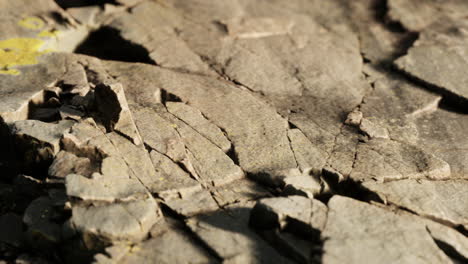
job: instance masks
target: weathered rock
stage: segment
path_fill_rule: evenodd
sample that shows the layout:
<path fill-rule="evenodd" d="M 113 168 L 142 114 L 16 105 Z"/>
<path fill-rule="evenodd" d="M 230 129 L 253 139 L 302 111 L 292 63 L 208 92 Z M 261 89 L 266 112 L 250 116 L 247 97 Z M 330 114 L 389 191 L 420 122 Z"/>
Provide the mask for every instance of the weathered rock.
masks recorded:
<path fill-rule="evenodd" d="M 175 128 L 175 124 L 170 123 L 160 116 L 153 108 L 132 106 L 132 113 L 135 118 L 135 121 L 139 131 L 144 141 L 148 146 L 162 154 L 166 155 L 174 161 L 182 161 L 185 157 L 185 146 Z"/>
<path fill-rule="evenodd" d="M 159 235 L 132 248 L 133 254 L 128 254 L 122 259 L 122 263 L 141 263 L 145 261 L 149 261 L 155 263 L 215 263 L 215 260 L 211 257 L 186 234 L 176 229 L 168 229 L 168 230 Z M 176 252 L 183 252 L 183 254 L 173 254 Z"/>
<path fill-rule="evenodd" d="M 328 204 L 329 211 L 327 223 L 322 236 L 324 240 L 324 254 L 322 258 L 323 263 L 353 263 L 374 262 L 379 263 L 384 262 L 415 263 L 449 263 L 450 259 L 438 247 L 428 232 L 423 222 L 416 217 L 392 212 L 384 209 L 348 198 L 334 195 Z"/>
<path fill-rule="evenodd" d="M 467 49 L 466 44 L 468 41 L 468 23 L 463 20 L 444 20 L 444 23 L 440 21 L 430 26 L 421 33 L 419 38 L 409 50 L 407 54 L 394 62 L 398 68 L 411 75 L 432 85 L 436 86 L 444 92 L 458 98 L 466 103 L 468 99 L 468 89 L 466 88 L 468 83 L 468 78 L 461 69 L 467 67 Z M 437 61 L 437 64 L 432 63 Z"/>
<path fill-rule="evenodd" d="M 380 184 L 380 183 L 369 182 L 363 183 L 364 187 L 377 194 L 383 201 L 400 206 L 418 214 L 424 216 L 453 225 L 460 225 L 468 230 L 468 222 L 467 220 L 468 204 L 463 201 L 468 200 L 468 182 L 464 180 L 432 181 L 424 180 L 403 180 Z"/>
<path fill-rule="evenodd" d="M 381 182 L 404 179 L 424 179 L 441 180 L 450 178 L 450 166 L 444 161 L 429 153 L 427 153 L 418 147 L 395 141 L 382 139 L 374 139 L 365 143 L 359 144 L 358 143 L 356 157 L 353 164 L 351 173 L 349 174 L 350 178 L 359 181 L 364 181 L 373 179 Z"/>
<path fill-rule="evenodd" d="M 118 152 L 120 157 L 124 160 L 128 167 L 131 177 L 137 179 L 149 190 L 153 192 L 152 187 L 154 183 L 158 181 L 156 177 L 156 173 L 154 168 L 149 154 L 146 150 L 143 145 L 138 146 L 134 145 L 131 141 L 120 135 L 113 132 L 105 135 L 112 143 L 116 148 Z"/>
<path fill-rule="evenodd" d="M 288 229 L 300 236 L 309 237 L 323 230 L 327 219 L 327 207 L 319 201 L 300 196 L 287 196 L 289 197 L 269 198 L 261 199 L 256 204 L 251 213 L 250 220 L 250 225 L 260 230 L 271 229 Z"/>
<path fill-rule="evenodd" d="M 73 121 L 62 121 L 57 124 L 52 124 L 39 121 L 35 120 L 24 120 L 14 122 L 11 127 L 11 133 L 16 136 L 19 144 L 28 144 L 28 142 L 35 143 L 45 148 L 47 147 L 51 150 L 51 155 L 57 154 L 60 149 L 60 141 L 64 133 L 69 130 L 74 123 Z M 38 150 L 39 152 L 42 150 Z"/>
<path fill-rule="evenodd" d="M 258 198 L 270 196 L 270 193 L 259 185 L 255 183 L 248 179 L 241 179 L 232 182 L 229 184 L 219 187 L 212 189 L 212 194 L 218 205 L 222 207 L 232 204 L 237 203 L 241 203 L 258 199 Z"/>
<path fill-rule="evenodd" d="M 285 184 L 283 191 L 283 194 L 288 195 L 300 195 L 305 196 L 311 199 L 316 195 L 320 194 L 324 189 L 321 183 L 321 180 L 317 179 L 317 177 L 313 175 L 309 175 L 305 174 L 306 175 L 302 175 L 293 177 L 289 177 L 284 180 Z"/>
<path fill-rule="evenodd" d="M 205 190 L 202 190 L 197 192 L 186 194 L 183 196 L 177 198 L 169 199 L 164 202 L 167 206 L 180 215 L 184 216 L 189 217 L 203 213 L 212 212 L 218 210 L 219 206 L 213 198 L 209 191 Z"/>
<path fill-rule="evenodd" d="M 120 132 L 131 138 L 134 144 L 138 145 L 142 143 L 142 141 L 134 122 L 125 95 L 122 85 L 117 83 L 113 84 L 103 84 L 96 85 L 95 92 L 95 102 L 99 116 L 108 131 L 112 131 L 115 130 Z"/>
<path fill-rule="evenodd" d="M 114 202 L 115 201 L 131 201 L 140 198 L 147 197 L 147 191 L 143 185 L 135 178 L 121 178 L 105 176 L 97 176 L 93 175 L 93 179 L 89 179 L 83 176 L 75 174 L 68 174 L 65 182 L 68 196 L 79 198 L 83 200 L 92 201 Z"/>
<path fill-rule="evenodd" d="M 85 236 L 97 237 L 101 239 L 113 241 L 118 240 L 123 240 L 138 241 L 144 238 L 147 234 L 152 226 L 157 220 L 161 216 L 157 205 L 153 198 L 150 197 L 144 200 L 121 203 L 87 206 L 74 205 L 71 220 L 72 225 Z"/>
<path fill-rule="evenodd" d="M 177 120 L 173 120 L 176 125 L 176 130 L 180 136 L 186 147 L 186 151 L 187 161 L 194 170 L 199 179 L 203 184 L 217 186 L 229 183 L 233 181 L 244 177 L 244 173 L 241 168 L 234 163 L 232 159 L 228 156 L 219 148 L 204 137 L 191 127 L 182 122 Z"/>
<path fill-rule="evenodd" d="M 204 117 L 203 116 L 200 111 L 188 105 L 183 103 L 171 102 L 167 102 L 166 105 L 168 111 L 184 122 L 200 134 L 205 137 L 225 152 L 229 151 L 231 147 L 231 143 L 226 137 L 220 129 Z"/>
<path fill-rule="evenodd" d="M 183 74 L 161 69 L 147 65 L 137 64 L 139 65 L 111 62 L 107 62 L 108 71 L 113 75 L 117 76 L 118 81 L 128 88 L 127 99 L 132 102 L 137 102 L 141 104 L 150 104 L 154 103 L 153 94 L 158 87 L 178 96 L 184 101 L 190 101 L 190 105 L 198 110 L 211 121 L 226 132 L 228 137 L 235 146 L 235 151 L 238 157 L 241 168 L 248 172 L 256 172 L 296 167 L 286 134 L 287 122 L 283 119 L 267 104 L 258 100 L 251 94 L 225 82 L 209 77 Z M 145 80 L 132 78 L 137 76 L 145 76 Z M 221 112 L 217 109 L 226 109 Z M 138 117 L 135 118 L 138 126 Z"/>
<path fill-rule="evenodd" d="M 468 119 L 467 115 L 441 109 L 439 109 L 431 115 L 427 115 L 420 118 L 416 121 L 419 136 L 417 144 L 428 152 L 447 162 L 450 166 L 451 172 L 451 178 L 457 178 L 468 179 L 468 141 L 465 133 L 468 123 Z"/>
<path fill-rule="evenodd" d="M 401 23 L 406 29 L 413 31 L 421 31 L 432 23 L 444 19 L 448 16 L 454 19 L 461 18 L 465 15 L 468 10 L 468 6 L 466 2 L 462 0 L 452 0 L 440 2 L 436 0 L 426 1 L 423 4 L 416 0 L 411 0 L 407 1 L 403 0 L 390 0 L 388 2 L 389 14 L 390 18 Z"/>
<path fill-rule="evenodd" d="M 239 204 L 227 208 L 227 211 L 219 211 L 211 214 L 199 216 L 189 219 L 187 223 L 191 230 L 195 233 L 222 258 L 228 263 L 263 263 L 270 262 L 279 263 L 288 263 L 292 262 L 281 256 L 257 235 L 251 230 L 247 226 L 251 209 L 254 203 L 247 203 L 243 204 Z M 223 240 L 223 244 L 218 242 Z"/>
<path fill-rule="evenodd" d="M 288 132 L 288 137 L 290 141 L 291 147 L 294 153 L 294 156 L 299 167 L 302 171 L 306 171 L 311 169 L 314 173 L 321 170 L 324 166 L 326 162 L 327 153 L 313 144 L 311 142 L 299 129 L 289 129 Z"/>
<path fill-rule="evenodd" d="M 64 151 L 60 151 L 55 157 L 54 161 L 53 161 L 48 170 L 48 174 L 53 177 L 60 178 L 65 178 L 69 174 L 75 173 L 87 177 L 91 177 L 92 173 L 97 171 L 96 165 L 88 158 L 83 157 L 79 157 L 71 153 Z"/>
<path fill-rule="evenodd" d="M 154 150 L 150 152 L 150 157 L 156 172 L 157 181 L 153 182 L 152 189 L 160 197 L 164 199 L 169 199 L 180 196 L 185 197 L 190 193 L 201 190 L 201 186 L 195 179 L 191 178 L 190 174 L 183 170 L 181 167 L 166 156 Z"/>

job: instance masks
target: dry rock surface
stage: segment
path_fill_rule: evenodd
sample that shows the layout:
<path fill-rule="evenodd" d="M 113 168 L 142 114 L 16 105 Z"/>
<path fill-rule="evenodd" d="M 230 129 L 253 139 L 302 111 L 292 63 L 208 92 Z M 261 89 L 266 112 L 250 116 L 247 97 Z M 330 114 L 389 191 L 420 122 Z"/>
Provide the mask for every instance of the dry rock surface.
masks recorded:
<path fill-rule="evenodd" d="M 46 0 L 22 1 L 0 0 L 0 197 L 0 263 L 226 263 L 468 263 L 468 251 L 468 3 L 463 0 L 438 1 L 396 0 L 267 0 Z"/>

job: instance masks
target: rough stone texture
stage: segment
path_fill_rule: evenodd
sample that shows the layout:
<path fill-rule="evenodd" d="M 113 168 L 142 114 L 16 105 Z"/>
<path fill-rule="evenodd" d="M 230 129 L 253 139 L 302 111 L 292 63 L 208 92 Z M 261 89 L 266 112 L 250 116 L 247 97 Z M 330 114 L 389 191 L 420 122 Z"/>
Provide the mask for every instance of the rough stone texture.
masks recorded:
<path fill-rule="evenodd" d="M 199 216 L 188 220 L 189 227 L 222 258 L 233 263 L 261 263 L 265 262 L 286 263 L 290 262 L 283 258 L 270 247 L 258 236 L 252 231 L 247 226 L 252 205 L 252 203 L 242 204 L 229 207 L 226 212 L 219 211 L 212 214 Z M 218 242 L 223 241 L 223 243 Z"/>
<path fill-rule="evenodd" d="M 345 197 L 335 196 L 328 203 L 329 211 L 327 224 L 322 236 L 326 239 L 324 243 L 324 255 L 322 259 L 323 263 L 353 263 L 372 262 L 425 263 L 447 263 L 451 260 L 439 249 L 421 220 L 417 222 L 415 217 L 400 215 L 390 211 Z"/>
<path fill-rule="evenodd" d="M 433 181 L 423 180 L 419 181 L 411 180 L 402 180 L 382 184 L 369 182 L 363 184 L 364 187 L 378 194 L 381 199 L 385 201 L 408 209 L 420 215 L 429 217 L 442 222 L 447 222 L 453 225 L 460 225 L 467 229 L 468 225 L 468 216 L 466 215 L 468 211 L 467 204 L 462 201 L 468 200 L 468 182 L 465 180 L 441 181 Z"/>
<path fill-rule="evenodd" d="M 458 97 L 466 103 L 468 99 L 468 89 L 466 88 L 468 83 L 468 78 L 462 71 L 456 70 L 465 68 L 467 64 L 467 52 L 466 43 L 468 40 L 468 23 L 464 20 L 449 20 L 444 23 L 440 21 L 429 26 L 421 32 L 420 37 L 408 51 L 408 54 L 395 61 L 397 67 L 411 75 L 430 84 L 438 87 L 444 91 L 452 95 Z M 438 62 L 434 65 L 432 62 Z"/>
<path fill-rule="evenodd" d="M 467 1 L 339 0 L 246 0 L 230 1 L 208 0 L 99 0 L 41 0 L 29 2 L 0 0 L 0 223 L 0 262 L 12 263 L 345 263 L 465 263 L 468 257 L 466 181 L 468 177 L 467 104 Z"/>
<path fill-rule="evenodd" d="M 319 201 L 300 196 L 289 196 L 284 198 L 267 198 L 259 200 L 252 210 L 250 221 L 250 225 L 260 229 L 289 228 L 302 235 L 306 236 L 316 231 L 321 231 L 324 229 L 327 218 L 327 207 Z"/>
<path fill-rule="evenodd" d="M 403 0 L 389 0 L 388 3 L 390 18 L 396 21 L 400 21 L 405 28 L 414 31 L 421 31 L 432 23 L 442 19 L 449 17 L 454 19 L 461 18 L 465 15 L 468 10 L 468 4 L 462 0 L 453 0 L 443 1 L 432 0 L 421 3 L 416 0 L 411 0 L 407 1 Z"/>
<path fill-rule="evenodd" d="M 86 235 L 90 235 L 98 236 L 105 239 L 111 240 L 128 240 L 137 241 L 144 238 L 151 227 L 160 215 L 156 202 L 150 197 L 145 200 L 128 202 L 129 203 L 121 203 L 105 205 L 87 206 L 74 206 L 72 214 L 72 223 L 78 231 L 82 232 Z"/>

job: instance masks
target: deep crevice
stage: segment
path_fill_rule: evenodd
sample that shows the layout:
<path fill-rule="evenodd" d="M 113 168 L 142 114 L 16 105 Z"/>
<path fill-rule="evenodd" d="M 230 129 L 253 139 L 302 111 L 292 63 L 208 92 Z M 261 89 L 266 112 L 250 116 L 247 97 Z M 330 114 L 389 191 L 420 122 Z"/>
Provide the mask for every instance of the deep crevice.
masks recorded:
<path fill-rule="evenodd" d="M 75 53 L 93 56 L 102 59 L 129 62 L 136 62 L 156 65 L 156 62 L 150 58 L 148 50 L 139 44 L 133 43 L 125 39 L 121 36 L 120 31 L 112 27 L 104 26 L 90 33 L 88 37 L 75 49 Z"/>
<path fill-rule="evenodd" d="M 442 99 L 439 104 L 439 108 L 452 112 L 463 114 L 468 114 L 468 99 L 462 97 L 453 93 L 445 88 L 429 83 L 423 80 L 395 67 L 394 69 L 398 71 L 398 73 L 411 83 L 417 86 L 422 87 L 427 90 L 433 92 L 442 96 Z"/>
<path fill-rule="evenodd" d="M 226 153 L 226 154 L 234 163 L 236 165 L 240 167 L 239 158 L 235 149 L 235 147 L 233 143 L 231 141 L 231 146 L 229 150 Z"/>
<path fill-rule="evenodd" d="M 64 9 L 76 7 L 93 6 L 98 5 L 102 6 L 106 4 L 119 5 L 115 0 L 54 0 L 58 5 Z"/>

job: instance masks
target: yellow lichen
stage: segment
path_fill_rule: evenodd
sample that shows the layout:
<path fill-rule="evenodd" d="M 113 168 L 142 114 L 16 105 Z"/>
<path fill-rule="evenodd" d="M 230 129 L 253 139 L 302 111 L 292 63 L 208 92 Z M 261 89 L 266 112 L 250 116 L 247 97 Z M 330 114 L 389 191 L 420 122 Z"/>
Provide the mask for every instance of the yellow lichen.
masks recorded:
<path fill-rule="evenodd" d="M 26 17 L 22 19 L 18 22 L 18 26 L 19 25 L 22 27 L 33 30 L 42 30 L 40 29 L 44 28 L 45 24 L 43 20 L 37 17 L 32 16 L 30 17 Z"/>
<path fill-rule="evenodd" d="M 60 32 L 57 30 L 44 30 L 42 31 L 36 35 L 39 37 L 57 37 Z"/>
<path fill-rule="evenodd" d="M 17 69 L 11 69 L 11 67 L 18 66 L 38 64 L 37 57 L 49 51 L 41 51 L 41 49 L 45 43 L 43 40 L 31 38 L 11 38 L 13 39 L 1 40 L 0 43 L 0 74 L 5 74 L 16 75 L 20 73 Z"/>

